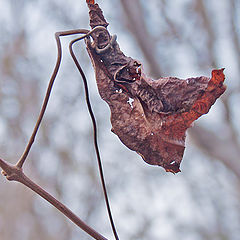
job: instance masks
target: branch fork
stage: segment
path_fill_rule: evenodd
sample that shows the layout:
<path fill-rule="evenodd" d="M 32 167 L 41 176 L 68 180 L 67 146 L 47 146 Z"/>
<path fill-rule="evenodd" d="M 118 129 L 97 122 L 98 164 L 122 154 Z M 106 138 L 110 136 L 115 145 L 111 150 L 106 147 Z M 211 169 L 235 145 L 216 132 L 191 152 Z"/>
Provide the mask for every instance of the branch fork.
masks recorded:
<path fill-rule="evenodd" d="M 68 208 L 47 192 L 38 185 L 35 183 L 24 174 L 22 167 L 18 167 L 17 165 L 12 165 L 1 159 L 0 160 L 0 167 L 3 169 L 1 173 L 10 181 L 15 181 L 21 183 L 29 188 L 46 200 L 52 205 L 65 215 L 65 216 L 73 222 L 83 230 L 95 239 L 98 240 L 107 240 L 107 238 L 106 238 L 96 231 L 89 226 L 84 222 L 77 216 Z"/>
<path fill-rule="evenodd" d="M 5 161 L 1 159 L 0 160 L 0 167 L 3 169 L 1 173 L 3 173 L 1 174 L 7 178 L 7 180 L 12 181 L 18 181 L 23 178 L 24 172 L 23 174 L 22 168 L 20 168 L 15 165 L 11 165 Z"/>
<path fill-rule="evenodd" d="M 91 31 L 84 29 L 71 30 L 62 32 L 55 33 L 56 40 L 58 53 L 57 58 L 56 64 L 52 75 L 50 79 L 44 100 L 35 126 L 33 130 L 32 134 L 22 155 L 16 165 L 11 164 L 0 158 L 0 166 L 2 169 L 2 174 L 10 181 L 15 181 L 21 183 L 29 188 L 35 192 L 47 201 L 65 215 L 69 219 L 84 231 L 92 237 L 97 240 L 108 240 L 95 230 L 89 226 L 76 215 L 67 207 L 38 185 L 25 175 L 23 170 L 23 166 L 25 162 L 33 144 L 38 131 L 42 120 L 46 110 L 52 89 L 53 85 L 59 69 L 61 61 L 62 53 L 60 38 L 62 36 L 66 36 L 80 34 L 84 35 L 70 42 L 69 47 L 70 52 L 73 59 L 83 79 L 85 90 L 86 96 L 86 100 L 90 115 L 93 123 L 94 135 L 94 142 L 96 151 L 100 174 L 105 199 L 110 221 L 114 234 L 116 240 L 118 240 L 117 233 L 114 224 L 111 212 L 105 184 L 103 172 L 100 155 L 98 147 L 97 138 L 97 130 L 96 121 L 92 109 L 90 102 L 88 89 L 87 82 L 85 75 L 73 51 L 73 44 L 82 39 L 89 38 L 93 33 L 100 30 L 103 31 L 108 31 L 103 27 L 101 26 L 96 28 Z M 109 39 L 110 44 L 114 42 L 114 38 L 111 42 L 110 38 Z M 104 51 L 108 49 L 98 49 L 101 51 Z"/>

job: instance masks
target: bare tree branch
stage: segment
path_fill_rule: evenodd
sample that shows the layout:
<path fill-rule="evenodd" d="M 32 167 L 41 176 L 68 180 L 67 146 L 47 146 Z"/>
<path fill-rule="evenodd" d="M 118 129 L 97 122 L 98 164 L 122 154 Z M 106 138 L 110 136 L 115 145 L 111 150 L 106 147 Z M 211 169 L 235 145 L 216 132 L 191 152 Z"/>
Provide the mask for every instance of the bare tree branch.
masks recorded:
<path fill-rule="evenodd" d="M 51 195 L 27 177 L 23 172 L 23 166 L 25 162 L 33 144 L 40 125 L 46 110 L 51 93 L 53 85 L 59 69 L 61 61 L 62 54 L 62 50 L 60 39 L 61 36 L 65 36 L 79 34 L 85 34 L 80 38 L 76 39 L 75 42 L 88 36 L 97 29 L 95 28 L 94 30 L 90 31 L 83 29 L 79 29 L 60 32 L 55 33 L 55 36 L 57 44 L 57 59 L 55 67 L 52 75 L 49 82 L 47 90 L 40 113 L 30 139 L 22 156 L 15 166 L 10 165 L 4 160 L 0 159 L 0 167 L 3 169 L 2 174 L 10 181 L 15 181 L 19 182 L 23 184 L 35 192 L 59 210 L 73 222 L 92 237 L 98 240 L 107 240 L 107 239 L 90 227 L 73 213 L 73 212 Z M 106 189 L 105 182 L 104 182 L 102 166 L 100 166 L 101 178 L 103 185 L 105 197 L 110 214 L 110 220 L 112 220 L 111 215 Z M 93 118 L 95 138 L 95 144 L 97 145 L 96 138 L 97 138 L 96 131 L 96 122 L 90 105 L 90 115 L 94 117 Z M 90 104 L 88 94 L 88 89 L 86 84 L 85 88 L 87 98 L 88 106 Z M 85 82 L 86 82 L 86 78 L 79 65 L 80 72 Z M 101 164 L 100 156 L 99 151 L 96 145 L 96 150 L 98 158 Z M 78 63 L 74 54 L 74 61 Z M 72 54 L 72 50 L 70 47 L 71 52 Z M 118 237 L 115 238 L 118 239 Z"/>
<path fill-rule="evenodd" d="M 22 168 L 8 164 L 7 162 L 1 159 L 0 160 L 0 167 L 3 169 L 2 174 L 10 181 L 16 181 L 21 183 L 29 188 L 35 192 L 47 201 L 61 212 L 69 219 L 78 226 L 84 231 L 97 240 L 108 240 L 84 222 L 68 208 L 47 192 L 38 185 L 28 178 L 23 172 Z"/>

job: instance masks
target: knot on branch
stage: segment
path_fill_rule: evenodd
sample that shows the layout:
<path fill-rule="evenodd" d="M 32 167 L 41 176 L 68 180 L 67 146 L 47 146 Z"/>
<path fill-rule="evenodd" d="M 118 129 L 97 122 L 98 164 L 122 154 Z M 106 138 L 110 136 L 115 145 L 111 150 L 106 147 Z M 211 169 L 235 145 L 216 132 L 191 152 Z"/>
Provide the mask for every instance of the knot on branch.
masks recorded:
<path fill-rule="evenodd" d="M 2 172 L 1 172 L 3 176 L 4 176 L 8 179 L 6 180 L 13 181 L 18 181 L 23 177 L 23 173 L 22 168 L 20 168 L 16 166 L 12 165 L 1 159 L 0 160 L 0 167 L 2 168 Z"/>

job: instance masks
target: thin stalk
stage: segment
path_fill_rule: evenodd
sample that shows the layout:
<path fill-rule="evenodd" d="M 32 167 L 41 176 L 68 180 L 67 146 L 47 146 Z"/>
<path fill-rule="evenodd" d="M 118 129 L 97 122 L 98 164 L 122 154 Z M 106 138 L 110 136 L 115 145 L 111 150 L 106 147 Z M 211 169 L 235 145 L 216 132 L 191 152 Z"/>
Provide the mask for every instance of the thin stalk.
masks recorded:
<path fill-rule="evenodd" d="M 84 29 L 76 29 L 78 30 L 73 30 L 58 32 L 55 33 L 55 37 L 57 45 L 57 59 L 55 67 L 50 79 L 45 97 L 41 108 L 40 113 L 34 128 L 31 136 L 23 153 L 16 165 L 17 167 L 22 168 L 23 165 L 28 155 L 33 144 L 40 125 L 47 107 L 47 106 L 50 96 L 55 79 L 59 70 L 60 65 L 62 56 L 62 49 L 60 40 L 60 36 L 65 36 L 77 34 L 85 34 L 89 33 L 89 31 Z"/>
<path fill-rule="evenodd" d="M 109 201 L 105 182 L 102 164 L 100 153 L 98 145 L 97 134 L 97 126 L 95 118 L 90 101 L 88 86 L 86 77 L 73 51 L 73 44 L 80 40 L 84 38 L 84 36 L 79 38 L 78 38 L 70 42 L 69 47 L 70 53 L 82 77 L 84 85 L 86 101 L 89 113 L 92 121 L 94 134 L 94 144 L 97 158 L 100 176 L 101 181 L 103 190 L 108 214 L 112 229 L 114 235 L 116 240 L 120 240 L 119 239 L 112 215 Z"/>

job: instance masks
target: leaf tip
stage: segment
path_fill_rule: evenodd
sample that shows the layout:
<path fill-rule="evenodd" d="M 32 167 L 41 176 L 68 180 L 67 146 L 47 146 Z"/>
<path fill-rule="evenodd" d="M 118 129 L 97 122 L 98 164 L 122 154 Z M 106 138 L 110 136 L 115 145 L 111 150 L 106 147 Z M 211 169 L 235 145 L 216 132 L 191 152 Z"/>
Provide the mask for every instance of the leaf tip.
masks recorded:
<path fill-rule="evenodd" d="M 86 0 L 87 4 L 95 4 L 95 1 L 93 0 Z"/>
<path fill-rule="evenodd" d="M 164 168 L 166 172 L 170 172 L 174 174 L 177 174 L 175 173 L 181 172 L 180 167 L 179 169 L 180 165 L 180 164 L 175 162 L 174 160 L 173 162 L 165 166 L 164 167 Z"/>

